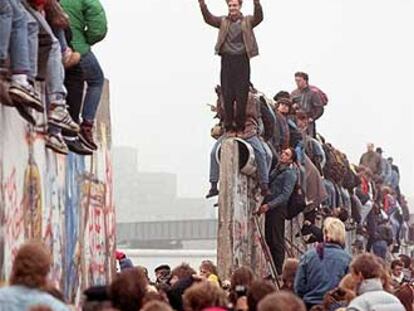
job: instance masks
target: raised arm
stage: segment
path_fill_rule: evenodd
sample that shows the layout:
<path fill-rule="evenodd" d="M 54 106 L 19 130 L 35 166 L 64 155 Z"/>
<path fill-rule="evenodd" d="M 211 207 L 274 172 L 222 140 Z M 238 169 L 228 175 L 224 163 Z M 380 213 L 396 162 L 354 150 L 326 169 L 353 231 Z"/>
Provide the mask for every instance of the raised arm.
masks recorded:
<path fill-rule="evenodd" d="M 205 2 L 205 0 L 199 0 L 199 2 L 202 14 L 205 22 L 209 25 L 216 28 L 220 28 L 222 18 L 214 15 L 209 11 L 207 6 Z"/>
<path fill-rule="evenodd" d="M 260 3 L 260 0 L 254 0 L 254 13 L 253 17 L 252 26 L 255 27 L 260 24 L 263 20 L 263 11 L 262 7 Z"/>

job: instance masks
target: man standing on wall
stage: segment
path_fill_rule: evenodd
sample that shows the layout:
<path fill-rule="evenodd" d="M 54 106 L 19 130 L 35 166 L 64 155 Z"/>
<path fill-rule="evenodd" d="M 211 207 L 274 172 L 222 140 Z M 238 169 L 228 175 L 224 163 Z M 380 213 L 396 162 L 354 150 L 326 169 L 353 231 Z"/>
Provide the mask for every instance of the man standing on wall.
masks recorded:
<path fill-rule="evenodd" d="M 246 108 L 248 98 L 250 77 L 250 58 L 258 55 L 258 47 L 253 29 L 263 21 L 263 14 L 262 7 L 259 0 L 254 0 L 254 15 L 245 16 L 240 12 L 243 0 L 226 0 L 229 8 L 229 15 L 221 17 L 212 15 L 208 9 L 205 0 L 199 0 L 201 11 L 205 22 L 211 26 L 220 29 L 216 46 L 215 47 L 216 54 L 221 55 L 221 84 L 223 96 L 225 115 L 224 126 L 227 131 L 237 130 L 243 131 L 245 126 Z M 236 102 L 236 108 L 234 111 L 234 102 Z"/>

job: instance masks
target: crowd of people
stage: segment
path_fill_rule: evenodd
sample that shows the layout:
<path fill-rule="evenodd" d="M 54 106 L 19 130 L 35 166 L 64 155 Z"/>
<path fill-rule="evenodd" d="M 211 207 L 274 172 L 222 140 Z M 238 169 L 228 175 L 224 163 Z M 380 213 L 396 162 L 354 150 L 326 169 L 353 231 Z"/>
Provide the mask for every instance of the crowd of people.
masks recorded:
<path fill-rule="evenodd" d="M 111 284 L 90 287 L 83 292 L 80 308 L 85 311 L 222 311 L 230 310 L 243 311 L 390 311 L 412 311 L 414 307 L 414 261 L 407 256 L 402 255 L 389 265 L 381 258 L 371 253 L 363 253 L 352 258 L 343 248 L 345 236 L 345 225 L 337 218 L 330 217 L 325 220 L 323 236 L 324 242 L 311 249 L 299 260 L 292 258 L 287 259 L 283 266 L 281 287 L 277 288 L 274 283 L 257 275 L 251 268 L 242 266 L 236 269 L 229 280 L 221 280 L 218 275 L 217 268 L 209 259 L 202 261 L 198 270 L 185 263 L 173 268 L 166 264 L 158 266 L 154 271 L 155 279 L 151 280 L 145 267 L 133 265 L 132 261 L 122 252 L 117 252 L 116 256 L 120 269 Z M 13 264 L 8 286 L 0 287 L 0 310 L 21 311 L 55 311 L 78 310 L 75 306 L 69 304 L 60 290 L 47 278 L 52 264 L 51 253 L 41 241 L 28 241 L 17 251 Z"/>
<path fill-rule="evenodd" d="M 32 125 L 40 125 L 34 113 L 46 113 L 47 124 L 46 147 L 60 154 L 68 154 L 68 150 L 83 155 L 91 155 L 97 148 L 93 133 L 94 122 L 104 85 L 104 75 L 91 47 L 105 38 L 107 31 L 107 24 L 104 9 L 98 0 L 75 0 L 0 0 L 0 103 L 15 107 L 19 114 Z M 43 82 L 45 89 L 45 99 L 43 95 L 37 81 Z"/>

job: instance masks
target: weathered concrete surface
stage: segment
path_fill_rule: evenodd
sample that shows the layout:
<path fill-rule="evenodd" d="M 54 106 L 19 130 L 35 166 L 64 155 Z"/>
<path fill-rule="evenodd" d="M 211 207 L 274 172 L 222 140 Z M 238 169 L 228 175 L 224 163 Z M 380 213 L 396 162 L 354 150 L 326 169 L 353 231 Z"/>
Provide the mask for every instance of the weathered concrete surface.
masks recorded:
<path fill-rule="evenodd" d="M 221 279 L 229 279 L 233 271 L 240 266 L 250 266 L 256 274 L 260 276 L 267 275 L 265 260 L 258 239 L 258 234 L 253 221 L 253 212 L 258 208 L 260 201 L 258 194 L 257 182 L 254 178 L 241 174 L 239 168 L 239 151 L 237 142 L 233 139 L 227 139 L 223 141 L 221 149 L 220 182 L 219 209 L 218 242 L 217 257 L 217 262 Z"/>
<path fill-rule="evenodd" d="M 109 101 L 109 88 L 107 83 L 99 110 L 96 127 L 99 149 L 92 158 L 70 154 L 66 157 L 56 154 L 45 148 L 44 141 L 44 117 L 39 115 L 40 126 L 34 128 L 30 126 L 20 117 L 15 109 L 0 105 L 0 280 L 7 281 L 15 254 L 19 246 L 26 240 L 32 238 L 39 238 L 46 242 L 52 251 L 54 264 L 51 273 L 51 278 L 64 292 L 68 299 L 74 302 L 79 300 L 81 290 L 93 284 L 102 284 L 111 279 L 115 270 L 114 254 L 115 246 L 115 217 L 112 191 L 111 140 Z"/>

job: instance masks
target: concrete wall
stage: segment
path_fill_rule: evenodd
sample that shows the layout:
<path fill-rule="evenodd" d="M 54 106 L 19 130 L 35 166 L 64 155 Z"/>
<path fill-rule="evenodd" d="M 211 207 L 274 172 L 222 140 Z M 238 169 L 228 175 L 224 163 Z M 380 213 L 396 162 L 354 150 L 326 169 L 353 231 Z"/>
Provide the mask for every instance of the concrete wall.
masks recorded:
<path fill-rule="evenodd" d="M 7 281 L 11 270 L 13 259 L 19 246 L 26 240 L 32 238 L 41 239 L 50 247 L 54 262 L 50 277 L 64 292 L 68 299 L 74 302 L 79 300 L 81 290 L 93 284 L 103 284 L 111 279 L 115 268 L 114 256 L 115 242 L 115 216 L 112 190 L 111 141 L 111 131 L 109 101 L 109 88 L 107 83 L 99 111 L 96 127 L 99 149 L 92 157 L 84 157 L 73 154 L 66 156 L 57 155 L 44 147 L 44 116 L 38 116 L 38 127 L 28 126 L 13 108 L 0 105 L 0 261 L 0 281 Z"/>

